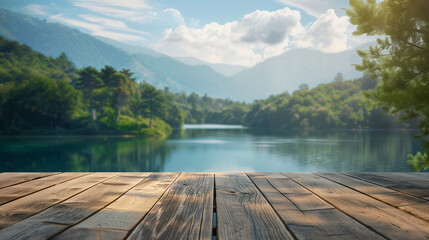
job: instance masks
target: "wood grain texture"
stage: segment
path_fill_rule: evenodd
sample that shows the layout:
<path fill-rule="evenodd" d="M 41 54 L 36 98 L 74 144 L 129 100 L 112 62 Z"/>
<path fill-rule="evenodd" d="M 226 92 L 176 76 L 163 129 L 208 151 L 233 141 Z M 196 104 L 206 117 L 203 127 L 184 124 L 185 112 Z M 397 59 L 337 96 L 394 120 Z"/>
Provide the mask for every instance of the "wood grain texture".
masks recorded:
<path fill-rule="evenodd" d="M 214 174 L 192 173 L 183 173 L 173 185 L 168 190 L 131 234 L 128 239 L 211 239 L 212 227 L 213 204 Z"/>
<path fill-rule="evenodd" d="M 179 175 L 179 173 L 154 173 L 142 182 L 134 187 L 118 199 L 103 209 L 87 219 L 53 238 L 57 240 L 62 239 L 121 239 L 125 237 L 129 231 L 133 229 L 138 223 L 149 211 L 167 189 Z"/>
<path fill-rule="evenodd" d="M 10 201 L 0 206 L 0 239 L 140 239 L 211 239 L 214 223 L 217 239 L 385 239 L 429 239 L 429 197 L 425 197 L 429 191 L 427 180 L 428 173 L 252 173 L 245 174 L 189 173 L 90 173 L 27 173 L 5 173 L 0 176 L 6 183 L 0 183 L 0 201 Z M 217 212 L 214 216 L 214 206 Z"/>
<path fill-rule="evenodd" d="M 314 174 L 306 173 L 282 173 L 286 176 L 291 178 L 311 191 L 335 207 L 387 238 L 392 239 L 429 239 L 429 228 L 427 228 L 427 222 L 384 203 L 327 179 L 321 177 Z"/>
<path fill-rule="evenodd" d="M 424 180 L 429 181 L 429 172 L 395 172 L 392 174 L 410 178 L 414 178 L 418 180 Z"/>
<path fill-rule="evenodd" d="M 326 178 L 341 184 L 370 196 L 376 199 L 398 208 L 406 211 L 425 220 L 429 221 L 429 201 L 419 198 L 378 185 L 348 176 L 343 174 L 337 173 L 319 173 L 318 175 Z"/>
<path fill-rule="evenodd" d="M 147 173 L 124 173 L 99 184 L 69 199 L 46 210 L 6 228 L 0 231 L 0 239 L 45 239 L 50 238 L 83 220 L 112 202 L 150 174 Z"/>
<path fill-rule="evenodd" d="M 59 174 L 59 172 L 41 173 L 32 172 L 24 173 L 26 172 L 14 173 L 8 172 L 6 173 L 1 173 L 0 176 L 0 189 L 6 187 L 10 186 L 29 181 L 57 174 Z"/>
<path fill-rule="evenodd" d="M 360 239 L 364 240 L 369 239 L 384 239 L 383 237 L 338 210 L 292 180 L 280 174 L 276 173 L 256 174 L 248 174 L 251 179 L 274 208 L 283 221 L 298 239 Z"/>
<path fill-rule="evenodd" d="M 221 239 L 293 239 L 293 238 L 268 202 L 245 174 L 215 174 L 216 190 L 218 238 Z"/>
<path fill-rule="evenodd" d="M 88 175 L 51 187 L 38 192 L 16 200 L 7 204 L 0 206 L 0 230 L 29 217 L 44 210 L 93 186 L 118 174 L 119 173 L 94 173 L 89 175 Z"/>
<path fill-rule="evenodd" d="M 367 181 L 386 187 L 409 194 L 413 195 L 420 198 L 429 198 L 429 181 L 424 179 L 416 179 L 415 177 L 411 177 L 406 175 L 400 175 L 393 173 L 347 173 L 347 175 L 351 176 Z"/>
<path fill-rule="evenodd" d="M 0 205 L 1 205 L 19 198 L 27 195 L 41 190 L 67 181 L 76 178 L 89 174 L 90 173 L 62 173 L 45 177 L 26 182 L 13 186 L 0 189 Z"/>

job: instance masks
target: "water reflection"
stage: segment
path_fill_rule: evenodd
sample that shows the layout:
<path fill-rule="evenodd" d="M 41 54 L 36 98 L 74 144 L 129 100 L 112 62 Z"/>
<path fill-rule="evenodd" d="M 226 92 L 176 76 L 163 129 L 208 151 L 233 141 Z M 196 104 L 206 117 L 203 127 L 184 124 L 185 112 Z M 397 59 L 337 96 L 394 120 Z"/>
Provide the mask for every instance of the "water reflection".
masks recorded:
<path fill-rule="evenodd" d="M 4 139 L 0 140 L 1 171 L 126 171 L 130 172 L 137 171 L 164 171 L 163 167 L 166 159 L 170 152 L 164 140 L 135 138 L 103 137 L 49 137 L 47 138 L 24 138 Z"/>
<path fill-rule="evenodd" d="M 414 133 L 403 131 L 379 131 L 371 132 L 341 131 L 320 133 L 300 132 L 284 132 L 235 128 L 218 128 L 206 129 L 200 127 L 175 132 L 168 140 L 133 138 L 107 137 L 59 137 L 37 138 L 0 138 L 0 171 L 166 171 L 170 172 L 183 171 L 249 172 L 282 171 L 288 172 L 313 171 L 409 171 L 409 167 L 405 162 L 406 155 L 412 152 L 421 151 L 418 141 L 413 138 Z"/>

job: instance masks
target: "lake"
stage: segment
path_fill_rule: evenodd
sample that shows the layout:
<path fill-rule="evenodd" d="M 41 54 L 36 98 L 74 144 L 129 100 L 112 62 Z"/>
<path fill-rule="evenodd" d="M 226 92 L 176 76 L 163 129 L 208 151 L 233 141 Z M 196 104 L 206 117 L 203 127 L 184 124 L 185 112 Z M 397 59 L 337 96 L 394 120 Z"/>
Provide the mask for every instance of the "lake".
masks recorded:
<path fill-rule="evenodd" d="M 180 171 L 241 172 L 270 172 L 274 171 L 293 172 L 345 172 L 384 171 L 410 171 L 410 167 L 406 162 L 406 154 L 422 151 L 418 140 L 414 139 L 415 132 L 402 131 L 331 131 L 322 133 L 288 132 L 249 129 L 238 126 L 216 125 L 206 124 L 202 125 L 185 125 L 184 129 L 177 131 L 168 139 L 153 139 L 95 136 L 25 137 L 0 137 L 0 171 L 143 171 L 176 172 Z"/>

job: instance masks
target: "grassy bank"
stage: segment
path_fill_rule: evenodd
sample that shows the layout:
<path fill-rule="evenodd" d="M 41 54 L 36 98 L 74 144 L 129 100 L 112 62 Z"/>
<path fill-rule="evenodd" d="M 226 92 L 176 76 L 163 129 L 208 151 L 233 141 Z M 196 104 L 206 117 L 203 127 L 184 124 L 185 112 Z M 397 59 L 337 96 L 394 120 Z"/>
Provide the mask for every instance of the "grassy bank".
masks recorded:
<path fill-rule="evenodd" d="M 11 128 L 7 129 L 6 131 L 0 132 L 1 135 L 7 135 L 14 136 L 18 135 L 37 136 L 62 135 L 131 135 L 145 137 L 152 137 L 161 138 L 168 137 L 172 132 L 172 128 L 166 123 L 163 120 L 156 118 L 152 120 L 152 126 L 150 126 L 150 120 L 146 118 L 135 118 L 127 116 L 120 116 L 117 122 L 107 117 L 101 118 L 95 121 L 88 120 L 88 118 L 82 118 L 73 120 L 69 125 L 63 128 L 36 128 L 24 130 Z"/>

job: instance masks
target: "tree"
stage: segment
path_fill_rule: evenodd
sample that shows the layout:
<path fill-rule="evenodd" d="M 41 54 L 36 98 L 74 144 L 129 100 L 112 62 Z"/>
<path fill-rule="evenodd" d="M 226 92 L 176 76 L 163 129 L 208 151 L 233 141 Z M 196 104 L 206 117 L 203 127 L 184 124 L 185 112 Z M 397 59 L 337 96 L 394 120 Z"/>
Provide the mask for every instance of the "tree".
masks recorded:
<path fill-rule="evenodd" d="M 183 125 L 184 121 L 184 116 L 182 112 L 179 107 L 175 104 L 174 103 L 170 103 L 169 105 L 168 103 L 168 111 L 165 120 L 169 125 L 176 128 L 180 128 Z"/>
<path fill-rule="evenodd" d="M 299 90 L 309 90 L 309 85 L 305 83 L 299 85 Z"/>
<path fill-rule="evenodd" d="M 109 66 L 105 66 L 101 71 L 101 78 L 106 86 L 110 94 L 111 102 L 116 113 L 115 122 L 119 120 L 120 113 L 122 108 L 127 104 L 130 97 L 133 93 L 134 88 L 134 78 L 131 78 L 132 73 L 128 69 L 124 69 L 119 72 L 116 71 L 113 67 Z"/>
<path fill-rule="evenodd" d="M 374 0 L 350 0 L 351 9 L 346 10 L 351 23 L 357 26 L 354 35 L 366 35 L 371 36 L 375 35 L 388 36 L 384 39 L 377 39 L 377 45 L 370 47 L 368 51 L 357 51 L 362 58 L 362 64 L 356 66 L 357 70 L 370 74 L 372 78 L 378 79 L 379 83 L 377 89 L 365 93 L 371 107 L 380 106 L 386 111 L 403 114 L 402 120 L 419 119 L 420 137 L 426 137 L 422 144 L 426 150 L 426 154 L 409 155 L 409 163 L 414 165 L 413 170 L 429 169 L 429 161 L 428 157 L 429 147 L 429 67 L 429 9 L 427 0 L 385 0 L 379 3 Z"/>
<path fill-rule="evenodd" d="M 193 123 L 204 123 L 204 112 L 195 105 L 197 104 L 192 104 L 192 107 L 189 114 L 190 114 L 190 122 Z"/>
<path fill-rule="evenodd" d="M 79 71 L 79 77 L 75 83 L 76 89 L 81 90 L 83 94 L 84 101 L 88 103 L 91 110 L 92 119 L 94 122 L 97 118 L 97 107 L 99 107 L 103 93 L 100 89 L 104 86 L 104 82 L 102 80 L 99 76 L 99 72 L 93 67 L 87 67 Z"/>
<path fill-rule="evenodd" d="M 80 92 L 64 80 L 58 80 L 50 79 L 44 76 L 36 76 L 25 80 L 20 84 L 14 88 L 10 88 L 2 107 L 2 112 L 7 118 L 5 124 L 9 126 L 15 126 L 20 128 L 43 127 L 58 127 L 62 125 L 68 120 L 79 104 L 81 97 Z"/>
<path fill-rule="evenodd" d="M 141 97 L 143 101 L 143 108 L 147 110 L 146 112 L 150 119 L 149 127 L 153 126 L 152 125 L 152 121 L 154 116 L 162 118 L 164 118 L 166 114 L 166 101 L 164 95 L 160 92 L 162 91 L 158 90 L 150 84 L 145 83 L 141 85 Z"/>

